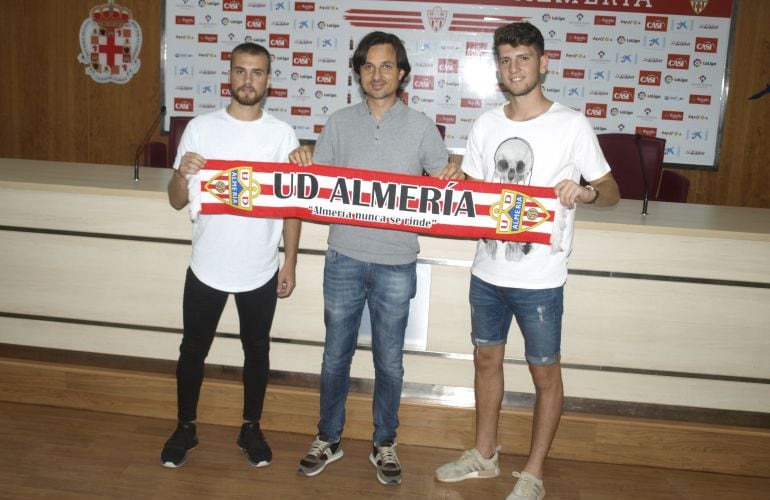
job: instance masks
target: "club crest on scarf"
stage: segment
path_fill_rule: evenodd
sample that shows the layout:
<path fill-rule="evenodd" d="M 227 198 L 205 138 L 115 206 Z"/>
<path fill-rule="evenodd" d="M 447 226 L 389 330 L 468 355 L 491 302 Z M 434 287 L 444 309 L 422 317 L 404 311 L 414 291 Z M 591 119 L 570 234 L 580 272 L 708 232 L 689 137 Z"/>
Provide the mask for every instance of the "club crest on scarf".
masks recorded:
<path fill-rule="evenodd" d="M 551 220 L 551 213 L 536 199 L 523 193 L 507 189 L 503 189 L 501 193 L 501 200 L 490 206 L 489 215 L 497 221 L 496 233 L 501 234 L 516 234 L 531 230 L 544 222 Z"/>
<path fill-rule="evenodd" d="M 251 210 L 253 206 L 253 201 L 261 194 L 261 186 L 256 180 L 252 178 L 252 167 L 242 166 L 228 169 L 220 172 L 211 178 L 205 185 L 205 190 L 217 198 L 223 203 L 237 209 L 247 211 Z"/>

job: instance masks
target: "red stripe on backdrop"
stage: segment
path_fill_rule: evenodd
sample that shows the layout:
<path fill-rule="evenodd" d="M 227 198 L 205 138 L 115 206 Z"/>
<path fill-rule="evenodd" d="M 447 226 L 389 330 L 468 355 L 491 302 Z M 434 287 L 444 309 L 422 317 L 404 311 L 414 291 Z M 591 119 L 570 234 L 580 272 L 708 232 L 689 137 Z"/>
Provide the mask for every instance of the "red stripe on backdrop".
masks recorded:
<path fill-rule="evenodd" d="M 732 14 L 733 0 L 707 0 L 702 11 L 697 14 L 690 0 L 477 0 L 472 2 L 459 0 L 442 0 L 442 4 L 448 4 L 474 6 L 481 5 L 517 8 L 518 7 L 526 7 L 535 8 L 546 11 L 550 9 L 593 11 L 624 12 L 679 15 L 706 17 L 720 17 L 729 18 Z M 427 3 L 423 0 L 372 0 L 381 3 Z"/>

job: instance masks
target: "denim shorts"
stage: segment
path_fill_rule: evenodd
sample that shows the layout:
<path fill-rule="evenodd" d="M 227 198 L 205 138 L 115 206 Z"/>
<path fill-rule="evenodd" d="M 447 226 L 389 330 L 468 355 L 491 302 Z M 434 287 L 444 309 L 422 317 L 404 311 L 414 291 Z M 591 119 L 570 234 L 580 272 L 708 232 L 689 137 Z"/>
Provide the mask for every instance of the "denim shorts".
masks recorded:
<path fill-rule="evenodd" d="M 506 343 L 509 330 L 514 316 L 525 340 L 525 356 L 528 363 L 538 365 L 550 365 L 556 362 L 560 353 L 560 347 L 563 306 L 563 286 L 546 289 L 530 289 L 499 287 L 486 282 L 472 275 L 469 296 L 472 326 L 471 339 L 474 345 L 478 347 L 502 345 Z"/>

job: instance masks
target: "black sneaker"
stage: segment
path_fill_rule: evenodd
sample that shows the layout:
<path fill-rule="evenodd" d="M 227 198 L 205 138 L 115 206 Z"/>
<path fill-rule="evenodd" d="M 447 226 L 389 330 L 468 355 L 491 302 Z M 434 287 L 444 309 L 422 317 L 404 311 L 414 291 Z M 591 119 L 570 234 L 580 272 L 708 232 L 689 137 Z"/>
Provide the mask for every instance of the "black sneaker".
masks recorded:
<path fill-rule="evenodd" d="M 247 422 L 242 425 L 237 444 L 242 450 L 246 454 L 249 464 L 255 467 L 264 467 L 270 465 L 272 458 L 272 452 L 261 431 L 258 424 Z"/>
<path fill-rule="evenodd" d="M 327 464 L 331 463 L 343 457 L 344 453 L 341 447 L 341 440 L 334 443 L 329 442 L 327 436 L 323 435 L 317 435 L 307 453 L 301 460 L 299 465 L 298 472 L 303 475 L 312 477 L 321 473 Z"/>
<path fill-rule="evenodd" d="M 183 465 L 187 459 L 188 452 L 196 447 L 198 443 L 196 432 L 196 427 L 194 423 L 184 423 L 180 422 L 172 435 L 166 442 L 161 454 L 161 462 L 164 467 L 177 468 Z"/>
<path fill-rule="evenodd" d="M 384 441 L 378 445 L 374 444 L 369 458 L 371 462 L 377 469 L 377 477 L 379 482 L 385 485 L 396 485 L 401 483 L 401 468 L 399 460 L 395 450 L 396 444 L 390 441 Z"/>

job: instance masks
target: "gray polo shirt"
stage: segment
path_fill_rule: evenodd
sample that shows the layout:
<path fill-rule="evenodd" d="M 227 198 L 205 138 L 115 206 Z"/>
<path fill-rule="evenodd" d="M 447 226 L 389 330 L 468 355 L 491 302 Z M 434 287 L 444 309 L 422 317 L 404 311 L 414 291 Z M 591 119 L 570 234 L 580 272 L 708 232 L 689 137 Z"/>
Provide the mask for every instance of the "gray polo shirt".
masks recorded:
<path fill-rule="evenodd" d="M 415 175 L 421 175 L 424 170 L 430 173 L 439 172 L 448 162 L 448 152 L 433 121 L 425 115 L 406 106 L 399 99 L 383 116 L 379 123 L 364 102 L 339 110 L 331 115 L 317 141 L 313 156 L 314 163 Z M 392 265 L 412 263 L 416 260 L 419 247 L 416 233 L 400 231 L 332 224 L 329 232 L 328 243 L 330 248 L 348 257 L 367 262 Z"/>

